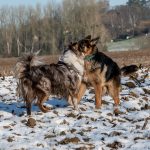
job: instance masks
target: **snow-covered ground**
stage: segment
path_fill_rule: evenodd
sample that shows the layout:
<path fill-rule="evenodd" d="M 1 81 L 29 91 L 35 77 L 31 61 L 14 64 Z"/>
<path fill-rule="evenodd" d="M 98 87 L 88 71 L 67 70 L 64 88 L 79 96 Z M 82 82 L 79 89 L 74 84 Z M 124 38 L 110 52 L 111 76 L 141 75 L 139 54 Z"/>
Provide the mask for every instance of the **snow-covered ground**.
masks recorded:
<path fill-rule="evenodd" d="M 36 126 L 33 128 L 26 126 L 28 118 L 26 112 L 23 101 L 21 99 L 17 99 L 16 94 L 16 80 L 12 77 L 6 77 L 4 81 L 1 77 L 0 80 L 0 150 L 30 150 L 47 150 L 54 149 L 69 150 L 73 149 L 80 150 L 92 149 L 99 150 L 108 150 L 112 149 L 127 150 L 146 150 L 150 149 L 150 72 L 145 68 L 138 71 L 136 78 L 122 77 L 122 90 L 120 94 L 121 103 L 120 108 L 121 113 L 118 117 L 113 114 L 113 99 L 107 95 L 103 96 L 103 107 L 99 110 L 95 110 L 93 90 L 88 90 L 85 96 L 79 106 L 81 112 L 75 112 L 70 105 L 69 107 L 65 100 L 60 100 L 55 98 L 51 98 L 46 103 L 51 109 L 51 111 L 47 113 L 42 113 L 37 106 L 33 105 L 32 108 L 32 116 L 36 121 Z"/>

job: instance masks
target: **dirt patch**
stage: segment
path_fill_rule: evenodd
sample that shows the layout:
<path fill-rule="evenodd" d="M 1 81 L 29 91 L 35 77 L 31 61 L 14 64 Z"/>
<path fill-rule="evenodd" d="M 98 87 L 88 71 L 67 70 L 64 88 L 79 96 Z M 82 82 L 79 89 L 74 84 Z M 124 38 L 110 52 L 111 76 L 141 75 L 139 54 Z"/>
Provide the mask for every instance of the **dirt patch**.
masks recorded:
<path fill-rule="evenodd" d="M 146 50 L 129 51 L 115 52 L 106 52 L 105 54 L 109 56 L 121 66 L 132 64 L 140 65 L 141 64 L 146 67 L 150 67 L 150 49 L 146 49 Z"/>
<path fill-rule="evenodd" d="M 125 65 L 134 64 L 138 65 L 142 64 L 143 66 L 150 67 L 150 59 L 149 61 L 150 55 L 150 49 L 146 49 L 148 50 L 129 51 L 119 52 L 104 52 L 106 55 L 110 56 L 113 60 L 117 62 L 120 67 Z M 0 58 L 0 76 L 14 75 L 13 74 L 14 67 L 16 63 L 18 58 Z M 56 63 L 58 61 L 59 57 L 58 55 L 51 55 L 47 56 L 40 56 L 44 62 L 48 63 Z"/>
<path fill-rule="evenodd" d="M 80 140 L 78 137 L 73 137 L 75 138 L 66 138 L 59 142 L 59 144 L 63 144 L 74 143 L 76 144 L 81 141 Z"/>

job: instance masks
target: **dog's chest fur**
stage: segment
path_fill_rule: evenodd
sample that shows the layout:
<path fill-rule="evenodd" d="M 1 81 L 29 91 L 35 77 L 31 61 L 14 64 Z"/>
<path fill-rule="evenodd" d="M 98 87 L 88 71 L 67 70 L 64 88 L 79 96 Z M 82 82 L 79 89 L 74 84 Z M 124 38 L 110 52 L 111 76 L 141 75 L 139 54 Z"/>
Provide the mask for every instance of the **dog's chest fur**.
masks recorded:
<path fill-rule="evenodd" d="M 84 81 L 84 78 L 86 82 L 89 83 L 96 83 L 100 84 L 98 83 L 105 84 L 106 81 L 105 76 L 107 70 L 107 66 L 104 66 L 104 68 L 102 72 L 100 68 L 96 68 L 91 70 L 91 64 L 86 62 L 85 65 L 85 73 L 83 79 Z"/>
<path fill-rule="evenodd" d="M 77 56 L 75 53 L 70 50 L 66 51 L 60 58 L 59 61 L 63 62 L 70 66 L 73 66 L 78 72 L 78 74 L 81 80 L 81 78 L 82 74 L 83 76 L 84 68 L 84 60 L 81 56 Z"/>

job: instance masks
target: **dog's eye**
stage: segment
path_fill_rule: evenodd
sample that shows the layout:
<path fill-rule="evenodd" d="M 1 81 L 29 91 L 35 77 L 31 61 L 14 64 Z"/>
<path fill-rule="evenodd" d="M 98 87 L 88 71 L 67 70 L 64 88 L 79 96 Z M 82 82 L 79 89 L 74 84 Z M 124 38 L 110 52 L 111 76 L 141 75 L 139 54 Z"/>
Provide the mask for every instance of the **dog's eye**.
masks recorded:
<path fill-rule="evenodd" d="M 81 45 L 81 49 L 84 49 L 85 47 L 85 45 Z"/>

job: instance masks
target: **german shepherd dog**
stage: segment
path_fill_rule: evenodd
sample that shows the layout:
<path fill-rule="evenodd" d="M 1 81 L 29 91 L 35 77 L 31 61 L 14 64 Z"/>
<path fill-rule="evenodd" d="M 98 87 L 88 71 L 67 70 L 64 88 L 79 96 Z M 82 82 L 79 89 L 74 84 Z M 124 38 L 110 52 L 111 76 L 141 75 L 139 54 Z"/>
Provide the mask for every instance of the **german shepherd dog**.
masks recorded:
<path fill-rule="evenodd" d="M 114 100 L 115 107 L 114 112 L 116 114 L 119 112 L 118 107 L 118 106 L 120 102 L 119 96 L 120 88 L 120 79 L 121 73 L 127 74 L 132 73 L 136 71 L 138 67 L 135 65 L 127 66 L 121 69 L 119 67 L 116 62 L 114 62 L 111 58 L 107 56 L 103 53 L 98 51 L 98 49 L 96 45 L 99 39 L 99 37 L 92 39 L 91 40 L 91 36 L 88 36 L 86 39 L 82 40 L 81 40 L 79 44 L 82 49 L 83 54 L 84 52 L 85 58 L 85 70 L 83 80 L 81 84 L 77 98 L 79 103 L 81 99 L 85 92 L 87 86 L 89 85 L 94 87 L 95 93 L 95 104 L 96 109 L 99 109 L 101 107 L 102 103 L 102 95 L 107 89 L 107 92 Z"/>
<path fill-rule="evenodd" d="M 78 42 L 75 42 L 70 44 L 67 49 L 62 55 L 59 60 L 57 64 L 45 64 L 41 61 L 39 59 L 36 55 L 37 54 L 26 54 L 20 58 L 16 64 L 15 71 L 16 77 L 19 81 L 18 88 L 26 104 L 27 114 L 27 115 L 31 115 L 31 107 L 32 103 L 36 98 L 37 104 L 42 112 L 46 112 L 50 109 L 42 104 L 46 101 L 47 101 L 50 95 L 54 95 L 68 99 L 68 102 L 73 105 L 76 110 L 77 108 L 77 102 L 76 95 L 78 91 L 80 85 L 84 70 L 84 59 L 82 55 L 82 53 L 78 48 Z"/>

